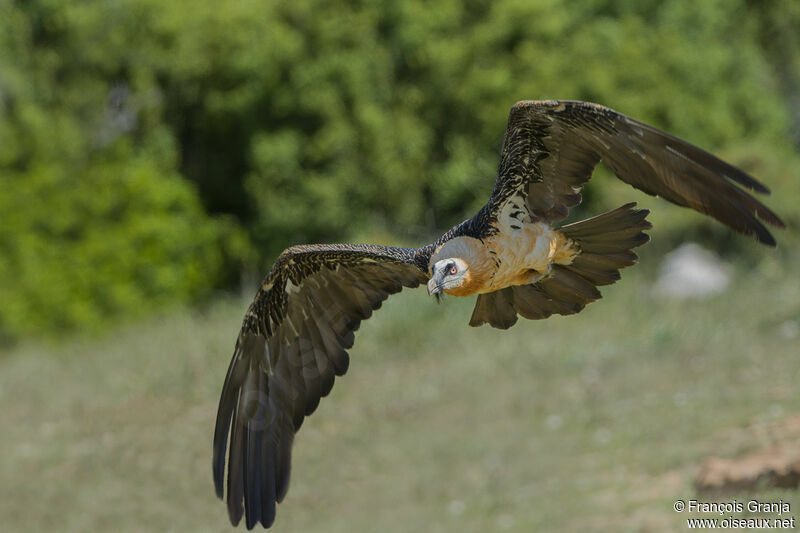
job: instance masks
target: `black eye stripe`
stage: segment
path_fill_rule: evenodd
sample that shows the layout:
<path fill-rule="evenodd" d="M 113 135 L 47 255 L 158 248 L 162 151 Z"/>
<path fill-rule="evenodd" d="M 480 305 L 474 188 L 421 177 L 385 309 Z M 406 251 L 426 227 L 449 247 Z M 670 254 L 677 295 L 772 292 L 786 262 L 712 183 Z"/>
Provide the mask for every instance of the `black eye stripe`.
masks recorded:
<path fill-rule="evenodd" d="M 443 266 L 441 271 L 443 271 L 445 275 L 453 275 L 457 273 L 458 273 L 459 269 L 457 264 L 453 261 L 447 263 Z"/>

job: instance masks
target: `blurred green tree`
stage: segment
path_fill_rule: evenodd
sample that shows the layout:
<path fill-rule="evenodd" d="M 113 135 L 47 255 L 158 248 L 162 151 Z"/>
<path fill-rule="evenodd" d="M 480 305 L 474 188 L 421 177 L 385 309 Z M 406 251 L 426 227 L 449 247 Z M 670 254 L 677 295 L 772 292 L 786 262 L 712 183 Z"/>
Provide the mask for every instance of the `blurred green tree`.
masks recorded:
<path fill-rule="evenodd" d="M 206 2 L 143 0 L 0 0 L 0 205 L 4 223 L 0 239 L 0 280 L 5 305 L 0 310 L 0 335 L 6 338 L 56 327 L 71 328 L 153 309 L 169 301 L 187 301 L 234 282 L 242 263 L 263 270 L 287 244 L 387 235 L 416 243 L 472 214 L 488 198 L 508 109 L 518 99 L 559 98 L 593 100 L 618 109 L 714 151 L 768 181 L 780 194 L 771 205 L 790 218 L 797 215 L 793 169 L 798 164 L 800 61 L 800 4 L 794 1 L 710 0 L 705 2 L 602 0 L 467 0 L 423 1 L 225 0 Z M 622 185 L 601 178 L 587 188 L 586 210 L 614 207 L 631 197 Z M 669 224 L 676 232 L 710 224 L 699 216 L 670 210 Z"/>
<path fill-rule="evenodd" d="M 116 39 L 91 41 L 92 34 L 102 31 L 108 21 L 100 1 L 80 6 L 47 1 L 0 5 L 0 165 L 2 169 L 0 249 L 0 341 L 7 342 L 20 336 L 82 328 L 97 329 L 122 316 L 140 316 L 168 304 L 197 298 L 230 281 L 247 249 L 246 237 L 231 217 L 210 218 L 205 212 L 195 187 L 178 172 L 179 147 L 162 117 L 161 96 L 152 83 L 142 82 L 139 74 L 127 75 L 119 56 L 128 43 Z M 105 30 L 113 37 L 113 24 Z"/>

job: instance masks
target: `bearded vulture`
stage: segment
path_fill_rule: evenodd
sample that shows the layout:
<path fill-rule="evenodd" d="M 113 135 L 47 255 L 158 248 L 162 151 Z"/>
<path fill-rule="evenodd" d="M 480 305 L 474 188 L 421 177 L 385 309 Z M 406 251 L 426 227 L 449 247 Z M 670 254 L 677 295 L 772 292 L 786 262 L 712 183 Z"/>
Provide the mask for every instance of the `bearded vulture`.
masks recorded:
<path fill-rule="evenodd" d="M 276 507 L 288 491 L 293 436 L 348 367 L 356 329 L 391 294 L 426 283 L 429 295 L 478 296 L 469 325 L 510 328 L 520 316 L 530 320 L 575 313 L 602 296 L 596 286 L 611 284 L 620 278 L 619 270 L 637 262 L 633 249 L 648 241 L 648 211 L 630 203 L 602 215 L 558 227 L 571 208 L 581 203 L 581 187 L 589 180 L 597 163 L 603 161 L 621 180 L 642 191 L 708 215 L 739 232 L 772 247 L 777 243 L 764 224 L 785 228 L 780 218 L 746 191 L 769 192 L 767 188 L 745 172 L 680 139 L 600 105 L 577 101 L 520 101 L 511 108 L 492 196 L 476 215 L 449 230 L 434 243 L 416 249 L 358 244 L 300 245 L 284 250 L 268 273 L 246 313 L 222 389 L 213 443 L 213 477 L 218 498 L 225 493 L 230 522 L 236 526 L 244 515 L 249 530 L 259 522 L 267 529 L 275 521 Z"/>

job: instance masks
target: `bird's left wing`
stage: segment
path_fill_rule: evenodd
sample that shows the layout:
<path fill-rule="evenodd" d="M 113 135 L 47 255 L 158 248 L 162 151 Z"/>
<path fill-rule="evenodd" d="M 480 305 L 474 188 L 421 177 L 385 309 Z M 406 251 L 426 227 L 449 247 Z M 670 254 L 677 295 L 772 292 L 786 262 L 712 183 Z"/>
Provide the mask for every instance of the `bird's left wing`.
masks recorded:
<path fill-rule="evenodd" d="M 368 245 L 316 245 L 293 247 L 282 253 L 259 290 L 245 317 L 223 387 L 218 410 L 213 447 L 213 474 L 217 495 L 222 499 L 227 450 L 227 505 L 231 522 L 236 526 L 244 513 L 248 529 L 260 522 L 267 528 L 275 518 L 275 505 L 283 499 L 288 487 L 291 445 L 296 431 L 331 389 L 335 376 L 346 373 L 349 362 L 348 350 L 353 344 L 355 331 L 389 295 L 425 282 L 429 277 L 419 264 L 418 250 Z"/>
<path fill-rule="evenodd" d="M 680 139 L 601 105 L 577 101 L 520 101 L 511 108 L 497 178 L 489 206 L 494 218 L 515 217 L 526 211 L 538 220 L 559 221 L 566 217 L 569 209 L 581 202 L 580 189 L 590 178 L 596 164 L 602 161 L 623 181 L 642 191 L 711 216 L 735 230 L 755 237 L 764 244 L 774 245 L 776 241 L 761 221 L 777 227 L 785 227 L 780 218 L 745 190 L 769 193 L 767 188 L 743 171 Z"/>

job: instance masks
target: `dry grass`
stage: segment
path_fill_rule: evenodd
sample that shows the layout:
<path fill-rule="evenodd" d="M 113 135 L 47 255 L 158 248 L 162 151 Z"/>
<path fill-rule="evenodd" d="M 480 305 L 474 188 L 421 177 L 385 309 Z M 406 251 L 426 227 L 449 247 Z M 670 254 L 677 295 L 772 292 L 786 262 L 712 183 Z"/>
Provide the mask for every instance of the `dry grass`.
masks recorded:
<path fill-rule="evenodd" d="M 800 325 L 800 280 L 797 257 L 786 245 L 749 270 L 737 269 L 734 289 L 705 302 L 681 303 L 656 300 L 648 293 L 655 259 L 625 273 L 622 284 L 604 289 L 605 298 L 577 316 L 537 322 L 522 321 L 507 332 L 467 328 L 470 303 L 451 299 L 436 307 L 421 290 L 393 297 L 359 332 L 349 374 L 340 380 L 299 434 L 295 447 L 292 488 L 278 511 L 276 531 L 473 531 L 594 530 L 647 531 L 684 530 L 683 517 L 672 510 L 672 501 L 694 497 L 692 483 L 698 463 L 711 453 L 730 457 L 755 445 L 746 438 L 722 439 L 739 428 L 800 413 L 798 342 L 791 329 Z M 211 438 L 217 399 L 244 303 L 224 299 L 203 312 L 183 312 L 119 331 L 98 340 L 76 340 L 59 347 L 24 345 L 0 358 L 0 479 L 0 523 L 4 531 L 229 531 L 224 505 L 213 496 L 210 467 Z M 794 492 L 769 492 L 770 496 L 798 503 Z"/>

